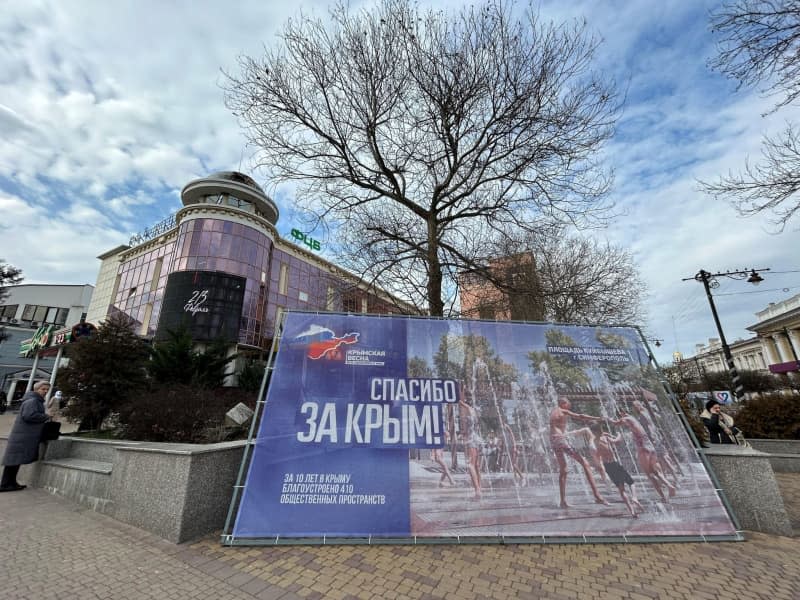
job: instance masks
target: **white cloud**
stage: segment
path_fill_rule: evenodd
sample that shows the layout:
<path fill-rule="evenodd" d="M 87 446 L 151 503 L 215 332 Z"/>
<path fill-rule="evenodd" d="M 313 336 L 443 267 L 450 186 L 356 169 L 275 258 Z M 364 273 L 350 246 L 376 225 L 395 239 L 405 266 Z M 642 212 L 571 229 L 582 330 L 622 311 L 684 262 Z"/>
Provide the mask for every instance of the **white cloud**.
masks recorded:
<path fill-rule="evenodd" d="M 254 170 L 254 162 L 236 121 L 223 105 L 221 68 L 234 71 L 239 54 L 260 54 L 263 43 L 274 43 L 276 30 L 299 9 L 325 15 L 327 2 L 190 2 L 10 0 L 0 12 L 0 126 L 0 203 L 3 258 L 25 270 L 28 281 L 93 282 L 98 265 L 94 258 L 177 208 L 180 188 L 191 179 L 222 168 Z M 628 98 L 617 136 L 604 155 L 617 174 L 614 198 L 626 213 L 604 234 L 634 252 L 650 291 L 650 331 L 667 342 L 660 349 L 662 361 L 674 349 L 673 316 L 681 351 L 690 350 L 694 343 L 716 335 L 700 283 L 680 281 L 703 268 L 711 270 L 757 266 L 788 270 L 797 266 L 798 231 L 771 237 L 767 217 L 740 220 L 730 207 L 702 196 L 695 183 L 741 167 L 747 155 L 757 159 L 762 134 L 781 130 L 784 119 L 799 116 L 786 110 L 762 119 L 774 102 L 753 92 L 733 93 L 734 85 L 708 70 L 705 63 L 713 53 L 713 40 L 707 26 L 707 13 L 717 2 L 676 0 L 588 1 L 567 3 L 545 0 L 541 16 L 558 20 L 587 17 L 589 28 L 604 40 L 597 53 L 597 68 L 620 83 Z M 761 295 L 719 296 L 721 319 L 733 338 L 739 337 L 757 309 L 788 294 L 780 291 Z M 272 186 L 257 170 L 255 176 L 281 205 L 281 229 L 291 226 L 293 185 Z M 800 283 L 800 277 L 769 275 L 764 285 L 781 288 Z M 730 282 L 729 291 L 736 292 L 747 284 Z M 461 4 L 450 1 L 425 4 L 455 7 Z"/>

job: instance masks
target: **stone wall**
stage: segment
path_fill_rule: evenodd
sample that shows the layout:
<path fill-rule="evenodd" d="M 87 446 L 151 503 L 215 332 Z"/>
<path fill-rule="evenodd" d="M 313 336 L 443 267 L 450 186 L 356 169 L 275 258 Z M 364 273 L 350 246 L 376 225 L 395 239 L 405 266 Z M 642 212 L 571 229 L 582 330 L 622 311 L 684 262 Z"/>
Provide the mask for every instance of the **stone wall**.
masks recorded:
<path fill-rule="evenodd" d="M 19 481 L 34 487 L 39 487 L 122 521 L 154 533 L 172 542 L 181 543 L 223 528 L 246 442 L 240 441 L 202 445 L 93 440 L 87 438 L 64 437 L 48 444 L 41 460 L 20 470 Z M 0 437 L 0 456 L 6 447 L 6 437 Z"/>

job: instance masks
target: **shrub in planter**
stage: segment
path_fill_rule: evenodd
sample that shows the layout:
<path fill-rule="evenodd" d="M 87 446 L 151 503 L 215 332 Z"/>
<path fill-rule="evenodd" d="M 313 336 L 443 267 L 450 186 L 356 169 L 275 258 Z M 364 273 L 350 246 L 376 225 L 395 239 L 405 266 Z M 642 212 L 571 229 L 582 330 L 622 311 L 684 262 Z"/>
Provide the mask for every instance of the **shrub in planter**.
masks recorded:
<path fill-rule="evenodd" d="M 213 390 L 187 385 L 175 384 L 143 393 L 119 409 L 119 418 L 121 433 L 124 438 L 132 440 L 187 443 L 209 443 L 229 439 L 229 432 L 222 427 L 225 413 L 238 403 L 243 402 L 252 408 L 255 404 L 255 399 L 253 394 L 234 388 L 222 388 Z"/>
<path fill-rule="evenodd" d="M 68 365 L 60 369 L 56 381 L 56 386 L 69 401 L 62 413 L 67 420 L 80 423 L 78 431 L 97 430 L 108 416 L 146 387 L 146 367 L 149 350 L 147 343 L 135 334 L 133 321 L 125 315 L 117 313 L 108 317 L 91 336 L 79 338 L 77 342 L 67 346 Z"/>
<path fill-rule="evenodd" d="M 741 429 L 747 438 L 756 439 L 760 438 L 775 439 L 800 439 L 800 401 L 797 396 L 774 393 L 759 398 L 748 400 L 736 413 L 735 425 Z"/>

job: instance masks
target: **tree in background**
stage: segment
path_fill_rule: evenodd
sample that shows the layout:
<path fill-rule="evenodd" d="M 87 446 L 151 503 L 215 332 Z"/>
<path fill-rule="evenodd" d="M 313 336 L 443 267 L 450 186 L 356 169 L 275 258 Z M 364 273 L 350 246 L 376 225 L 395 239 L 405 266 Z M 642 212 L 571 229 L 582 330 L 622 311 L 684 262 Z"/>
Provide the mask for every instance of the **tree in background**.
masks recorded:
<path fill-rule="evenodd" d="M 504 313 L 517 320 L 542 320 L 564 323 L 593 324 L 603 323 L 626 324 L 642 324 L 646 317 L 643 304 L 646 288 L 630 252 L 609 242 L 567 234 L 564 227 L 554 227 L 527 234 L 519 245 L 498 247 L 496 251 L 504 258 L 496 262 L 503 268 L 508 285 L 504 294 L 484 294 L 484 302 L 495 303 L 496 313 Z"/>
<path fill-rule="evenodd" d="M 259 391 L 264 375 L 264 371 L 266 367 L 266 362 L 253 358 L 249 358 L 245 360 L 237 379 L 239 388 L 245 391 L 254 393 Z"/>
<path fill-rule="evenodd" d="M 432 370 L 425 359 L 421 357 L 411 357 L 408 362 L 407 372 L 409 377 L 416 378 L 432 378 L 434 375 Z"/>
<path fill-rule="evenodd" d="M 22 271 L 6 263 L 0 258 L 0 306 L 5 305 L 5 300 L 8 296 L 8 291 L 6 286 L 19 284 L 23 280 Z M 0 342 L 4 341 L 9 336 L 5 333 L 5 329 L 0 325 Z"/>
<path fill-rule="evenodd" d="M 212 341 L 204 351 L 197 350 L 187 327 L 182 325 L 177 329 L 168 331 L 168 339 L 155 343 L 151 352 L 151 359 L 147 366 L 147 370 L 155 383 L 191 385 L 207 389 L 222 387 L 228 365 L 236 357 L 227 355 L 228 344 L 221 340 Z"/>
<path fill-rule="evenodd" d="M 544 350 L 542 351 L 532 351 L 528 353 L 531 368 L 536 372 L 542 372 L 542 363 L 546 366 L 552 381 L 561 391 L 589 385 L 590 381 L 583 368 L 567 354 L 554 354 Z M 546 346 L 576 347 L 580 345 L 570 336 L 557 329 L 550 329 L 545 334 Z"/>
<path fill-rule="evenodd" d="M 329 19 L 296 18 L 287 23 L 282 33 L 282 48 L 268 50 L 263 58 L 242 57 L 239 75 L 228 74 L 226 104 L 242 121 L 249 140 L 259 149 L 258 160 L 275 180 L 299 183 L 298 199 L 313 218 L 336 227 L 341 262 L 364 279 L 400 295 L 435 316 L 441 316 L 456 297 L 459 272 L 482 269 L 487 249 L 553 222 L 592 223 L 608 215 L 606 200 L 612 175 L 599 164 L 598 153 L 612 135 L 621 104 L 612 80 L 591 70 L 598 41 L 587 33 L 585 23 L 555 25 L 541 22 L 535 5 L 517 12 L 513 3 L 490 0 L 454 12 L 424 11 L 409 0 L 383 0 L 373 8 L 352 12 L 344 2 L 333 7 Z"/>
<path fill-rule="evenodd" d="M 65 416 L 71 420 L 79 422 L 79 431 L 99 429 L 105 418 L 143 390 L 147 383 L 146 368 L 149 352 L 148 343 L 134 333 L 133 322 L 124 314 L 117 314 L 108 317 L 92 336 L 82 338 L 67 347 L 68 366 L 59 369 L 55 386 L 70 400 L 65 410 Z"/>
<path fill-rule="evenodd" d="M 800 4 L 795 0 L 738 0 L 727 3 L 711 15 L 712 31 L 719 36 L 717 56 L 710 65 L 725 75 L 738 81 L 739 88 L 766 83 L 766 93 L 780 97 L 774 110 L 793 104 L 800 98 L 800 54 L 797 47 L 800 42 Z M 762 159 L 758 164 L 746 163 L 744 170 L 737 173 L 731 172 L 714 183 L 701 182 L 704 192 L 731 203 L 741 215 L 750 216 L 766 211 L 772 212 L 776 226 L 782 231 L 800 208 L 800 133 L 791 122 L 780 136 L 763 138 Z"/>

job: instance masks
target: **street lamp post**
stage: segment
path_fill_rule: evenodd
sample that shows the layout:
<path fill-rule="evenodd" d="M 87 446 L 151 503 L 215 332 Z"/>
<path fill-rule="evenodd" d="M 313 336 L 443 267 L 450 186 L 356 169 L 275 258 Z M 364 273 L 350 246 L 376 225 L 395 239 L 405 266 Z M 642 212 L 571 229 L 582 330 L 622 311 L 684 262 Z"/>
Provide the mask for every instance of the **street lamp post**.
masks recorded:
<path fill-rule="evenodd" d="M 694 280 L 703 283 L 706 294 L 721 342 L 723 353 L 733 384 L 734 391 L 737 401 L 741 400 L 744 395 L 744 390 L 729 347 L 725 338 L 712 295 L 711 289 L 720 286 L 716 277 L 726 277 L 741 280 L 747 278 L 747 282 L 757 285 L 764 279 L 758 273 L 762 271 L 769 271 L 769 268 L 711 273 L 702 269 L 694 277 L 684 278 L 683 281 Z"/>

